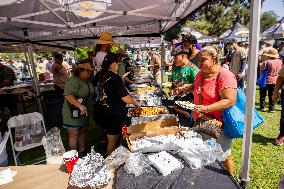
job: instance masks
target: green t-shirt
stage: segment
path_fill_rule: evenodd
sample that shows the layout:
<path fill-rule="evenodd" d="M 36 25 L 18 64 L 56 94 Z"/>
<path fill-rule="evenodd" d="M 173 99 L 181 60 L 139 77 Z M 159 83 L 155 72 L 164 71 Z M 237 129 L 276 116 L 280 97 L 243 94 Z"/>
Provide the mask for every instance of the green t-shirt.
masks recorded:
<path fill-rule="evenodd" d="M 87 109 L 88 117 L 82 116 L 78 118 L 72 118 L 71 113 L 70 107 L 66 99 L 65 100 L 63 106 L 62 112 L 63 116 L 63 123 L 70 126 L 83 126 L 88 125 L 93 112 L 93 104 L 94 92 L 94 88 L 90 80 L 86 81 L 87 80 L 83 80 L 76 76 L 71 76 L 73 77 L 70 77 L 65 85 L 64 90 L 64 95 L 66 96 L 71 95 L 78 99 L 80 98 L 84 99 L 82 104 L 87 107 Z"/>
<path fill-rule="evenodd" d="M 195 79 L 196 76 L 199 71 L 199 70 L 197 66 L 193 65 L 194 66 L 188 66 L 178 67 L 176 66 L 172 67 L 172 75 L 171 79 L 173 83 L 180 82 L 182 82 L 184 84 L 189 84 L 194 83 Z"/>

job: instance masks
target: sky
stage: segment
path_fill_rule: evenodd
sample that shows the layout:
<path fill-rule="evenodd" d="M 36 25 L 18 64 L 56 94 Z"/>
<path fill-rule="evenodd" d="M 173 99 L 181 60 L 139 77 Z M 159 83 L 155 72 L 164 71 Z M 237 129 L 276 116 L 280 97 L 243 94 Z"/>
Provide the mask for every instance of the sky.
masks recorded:
<path fill-rule="evenodd" d="M 262 6 L 262 12 L 267 11 L 273 10 L 279 17 L 278 16 L 278 20 L 282 18 L 283 16 L 284 18 L 284 2 L 283 4 L 282 0 L 265 0 Z"/>

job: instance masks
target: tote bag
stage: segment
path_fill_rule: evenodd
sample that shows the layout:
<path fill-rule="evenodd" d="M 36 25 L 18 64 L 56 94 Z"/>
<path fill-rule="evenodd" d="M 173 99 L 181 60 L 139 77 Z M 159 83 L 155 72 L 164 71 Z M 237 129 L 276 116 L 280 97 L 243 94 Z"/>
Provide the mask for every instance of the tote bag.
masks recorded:
<path fill-rule="evenodd" d="M 238 88 L 237 95 L 237 100 L 235 105 L 227 109 L 222 112 L 223 116 L 223 121 L 224 133 L 230 138 L 239 138 L 243 136 L 245 125 L 245 114 L 246 98 L 244 93 L 243 90 Z M 253 129 L 257 128 L 259 126 L 264 122 L 264 119 L 254 108 L 253 113 Z"/>
<path fill-rule="evenodd" d="M 268 64 L 266 61 L 266 66 L 263 72 L 260 76 L 257 82 L 257 85 L 261 88 L 265 88 L 266 86 L 268 71 Z"/>

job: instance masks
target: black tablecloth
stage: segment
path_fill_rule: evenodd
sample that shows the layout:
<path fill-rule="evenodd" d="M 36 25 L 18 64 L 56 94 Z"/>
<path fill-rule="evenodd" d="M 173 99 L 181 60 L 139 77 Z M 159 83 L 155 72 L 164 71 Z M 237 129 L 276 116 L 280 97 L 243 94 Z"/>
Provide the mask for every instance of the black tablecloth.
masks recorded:
<path fill-rule="evenodd" d="M 147 172 L 137 177 L 132 174 L 127 174 L 123 168 L 124 164 L 118 168 L 114 185 L 116 189 L 208 189 L 239 189 L 240 187 L 238 184 L 229 174 L 222 166 L 221 163 L 216 161 L 212 164 L 199 169 L 192 169 L 182 160 L 181 160 L 184 164 L 184 168 L 180 170 L 176 170 L 169 175 L 165 177 L 155 169 L 152 167 L 149 172 Z M 169 112 L 173 114 L 172 106 L 174 102 L 170 100 L 163 99 L 163 105 L 168 108 Z M 180 124 L 183 126 L 188 126 L 187 119 L 180 117 Z M 127 146 L 125 140 L 122 140 L 120 145 Z M 160 95 L 163 96 L 163 94 Z"/>
<path fill-rule="evenodd" d="M 212 164 L 199 169 L 191 169 L 189 166 L 185 165 L 183 169 L 174 171 L 169 175 L 164 177 L 156 170 L 153 167 L 150 172 L 147 172 L 137 177 L 132 174 L 128 175 L 124 170 L 122 165 L 117 171 L 117 175 L 115 184 L 115 188 L 120 189 L 208 189 L 239 189 L 240 187 L 234 179 L 230 177 L 227 171 L 221 166 L 219 162 L 216 162 Z"/>

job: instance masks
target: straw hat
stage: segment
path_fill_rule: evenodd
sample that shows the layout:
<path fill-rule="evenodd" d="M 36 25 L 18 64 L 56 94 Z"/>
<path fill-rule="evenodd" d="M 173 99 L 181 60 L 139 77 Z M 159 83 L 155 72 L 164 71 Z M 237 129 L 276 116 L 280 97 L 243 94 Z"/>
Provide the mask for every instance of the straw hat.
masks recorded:
<path fill-rule="evenodd" d="M 263 53 L 263 56 L 274 58 L 279 58 L 279 55 L 277 49 L 273 48 L 269 48 L 267 52 Z"/>
<path fill-rule="evenodd" d="M 115 44 L 115 42 L 113 41 L 111 33 L 107 32 L 102 32 L 100 33 L 100 37 L 96 42 L 96 44 Z"/>

